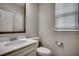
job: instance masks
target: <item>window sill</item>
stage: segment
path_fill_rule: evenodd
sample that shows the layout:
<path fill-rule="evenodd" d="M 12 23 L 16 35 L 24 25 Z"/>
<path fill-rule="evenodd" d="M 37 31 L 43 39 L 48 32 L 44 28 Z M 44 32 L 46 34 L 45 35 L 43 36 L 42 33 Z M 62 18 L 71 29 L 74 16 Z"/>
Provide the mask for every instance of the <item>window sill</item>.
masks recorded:
<path fill-rule="evenodd" d="M 79 29 L 74 29 L 62 28 L 56 28 L 55 31 L 79 31 Z"/>

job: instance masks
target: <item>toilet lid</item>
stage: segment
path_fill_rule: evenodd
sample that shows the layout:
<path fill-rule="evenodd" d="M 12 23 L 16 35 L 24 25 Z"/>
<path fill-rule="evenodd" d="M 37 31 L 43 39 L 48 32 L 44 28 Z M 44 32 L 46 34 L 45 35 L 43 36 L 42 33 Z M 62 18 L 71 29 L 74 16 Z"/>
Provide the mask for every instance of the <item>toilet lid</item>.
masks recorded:
<path fill-rule="evenodd" d="M 48 48 L 42 47 L 40 47 L 36 50 L 40 53 L 50 54 L 51 52 Z"/>

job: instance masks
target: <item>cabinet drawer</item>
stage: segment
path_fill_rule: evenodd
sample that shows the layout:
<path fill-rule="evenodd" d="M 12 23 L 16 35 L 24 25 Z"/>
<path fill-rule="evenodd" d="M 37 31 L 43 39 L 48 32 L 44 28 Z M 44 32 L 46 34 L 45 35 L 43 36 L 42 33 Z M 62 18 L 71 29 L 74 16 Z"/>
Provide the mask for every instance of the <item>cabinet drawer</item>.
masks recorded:
<path fill-rule="evenodd" d="M 26 56 L 34 51 L 36 51 L 36 48 L 31 48 L 27 50 L 26 50 L 21 53 L 20 53 L 16 56 Z"/>
<path fill-rule="evenodd" d="M 19 49 L 14 52 L 7 54 L 7 56 L 22 56 L 26 55 L 32 51 L 37 49 L 37 44 L 36 43 L 31 45 L 30 46 Z"/>

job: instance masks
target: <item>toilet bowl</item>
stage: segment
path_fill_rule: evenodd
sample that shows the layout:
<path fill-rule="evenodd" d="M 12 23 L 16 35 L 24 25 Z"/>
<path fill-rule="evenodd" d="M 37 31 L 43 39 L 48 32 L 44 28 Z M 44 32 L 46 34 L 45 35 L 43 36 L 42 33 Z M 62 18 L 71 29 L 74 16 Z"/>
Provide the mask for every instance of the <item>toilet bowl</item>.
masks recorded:
<path fill-rule="evenodd" d="M 43 47 L 39 47 L 38 49 L 37 47 L 37 55 L 40 56 L 51 56 L 51 51 L 47 48 Z"/>
<path fill-rule="evenodd" d="M 51 56 L 51 50 L 45 47 L 39 47 L 39 37 L 33 37 L 35 38 L 30 38 L 38 42 L 37 46 L 38 45 L 37 51 L 37 55 L 40 56 Z"/>

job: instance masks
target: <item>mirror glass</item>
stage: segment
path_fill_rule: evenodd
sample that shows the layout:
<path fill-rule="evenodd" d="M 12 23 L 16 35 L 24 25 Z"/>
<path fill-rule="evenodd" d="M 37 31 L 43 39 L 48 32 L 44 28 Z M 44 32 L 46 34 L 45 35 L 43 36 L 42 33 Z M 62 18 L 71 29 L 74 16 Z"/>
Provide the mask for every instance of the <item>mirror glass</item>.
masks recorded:
<path fill-rule="evenodd" d="M 19 33 L 24 32 L 25 32 L 25 3 L 0 3 L 0 33 L 14 33 L 19 32 L 17 33 L 21 32 Z"/>

